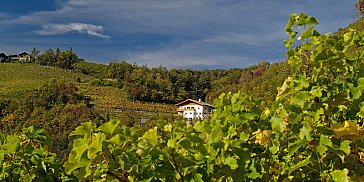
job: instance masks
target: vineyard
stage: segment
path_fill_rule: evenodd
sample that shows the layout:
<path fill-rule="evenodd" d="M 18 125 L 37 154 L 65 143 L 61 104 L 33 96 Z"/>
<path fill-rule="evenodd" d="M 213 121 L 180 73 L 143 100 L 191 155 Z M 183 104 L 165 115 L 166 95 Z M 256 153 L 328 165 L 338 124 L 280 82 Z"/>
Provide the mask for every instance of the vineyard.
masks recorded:
<path fill-rule="evenodd" d="M 132 101 L 124 97 L 119 89 L 111 87 L 105 87 L 91 86 L 87 84 L 81 84 L 79 87 L 80 91 L 86 95 L 91 97 L 94 101 L 97 106 L 103 109 L 117 109 L 137 111 L 156 112 L 170 113 L 175 112 L 175 106 L 171 105 L 156 103 L 146 102 Z"/>
<path fill-rule="evenodd" d="M 36 89 L 44 84 L 48 81 L 52 79 L 61 79 L 67 81 L 76 82 L 77 78 L 86 81 L 90 77 L 80 73 L 75 72 L 54 67 L 42 66 L 34 64 L 9 63 L 2 63 L 0 66 L 0 96 L 9 96 L 13 97 L 15 95 L 21 94 L 22 92 L 29 91 Z"/>

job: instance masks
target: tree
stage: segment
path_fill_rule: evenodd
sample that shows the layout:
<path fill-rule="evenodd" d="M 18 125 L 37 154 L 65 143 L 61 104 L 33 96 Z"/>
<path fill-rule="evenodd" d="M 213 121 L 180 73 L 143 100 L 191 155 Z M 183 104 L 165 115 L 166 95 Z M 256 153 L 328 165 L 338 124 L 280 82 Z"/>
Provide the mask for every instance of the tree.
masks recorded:
<path fill-rule="evenodd" d="M 358 0 L 357 4 L 356 2 L 355 5 L 355 6 L 357 10 L 357 14 L 362 15 L 364 14 L 364 0 Z"/>
<path fill-rule="evenodd" d="M 52 48 L 47 49 L 44 53 L 37 57 L 36 62 L 41 65 L 49 66 L 53 66 L 55 61 L 55 54 Z"/>
<path fill-rule="evenodd" d="M 40 52 L 37 48 L 36 50 L 36 47 L 33 47 L 33 50 L 31 52 L 31 62 L 35 62 L 35 61 L 37 58 Z"/>

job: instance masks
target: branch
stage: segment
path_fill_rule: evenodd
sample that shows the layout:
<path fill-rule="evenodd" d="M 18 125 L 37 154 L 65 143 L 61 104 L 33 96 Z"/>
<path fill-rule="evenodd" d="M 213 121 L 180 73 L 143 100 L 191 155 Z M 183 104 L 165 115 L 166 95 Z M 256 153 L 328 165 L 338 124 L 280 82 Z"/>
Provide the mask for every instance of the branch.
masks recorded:
<path fill-rule="evenodd" d="M 109 175 L 113 177 L 122 182 L 128 182 L 126 180 L 118 176 L 114 173 L 111 171 L 107 171 L 107 175 Z"/>
<path fill-rule="evenodd" d="M 182 182 L 184 182 L 184 175 L 183 177 L 182 173 L 178 168 L 177 162 L 174 156 L 174 149 L 173 147 L 171 155 L 172 157 L 172 163 L 173 161 L 172 165 L 177 172 L 181 178 Z"/>

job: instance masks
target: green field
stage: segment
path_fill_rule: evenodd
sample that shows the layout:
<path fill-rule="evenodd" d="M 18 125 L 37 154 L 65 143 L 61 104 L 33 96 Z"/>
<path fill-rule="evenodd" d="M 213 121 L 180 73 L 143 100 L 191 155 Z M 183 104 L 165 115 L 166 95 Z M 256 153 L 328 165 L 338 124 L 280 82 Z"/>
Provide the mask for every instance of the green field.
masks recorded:
<path fill-rule="evenodd" d="M 58 68 L 54 67 L 42 66 L 34 64 L 9 63 L 8 63 L 2 63 L 0 66 L 0 96 L 9 96 L 11 97 L 20 95 L 22 93 L 36 89 L 44 84 L 51 79 L 62 79 L 66 81 L 70 81 L 75 82 L 79 78 L 83 81 L 87 81 L 90 77 L 86 75 L 72 71 Z"/>

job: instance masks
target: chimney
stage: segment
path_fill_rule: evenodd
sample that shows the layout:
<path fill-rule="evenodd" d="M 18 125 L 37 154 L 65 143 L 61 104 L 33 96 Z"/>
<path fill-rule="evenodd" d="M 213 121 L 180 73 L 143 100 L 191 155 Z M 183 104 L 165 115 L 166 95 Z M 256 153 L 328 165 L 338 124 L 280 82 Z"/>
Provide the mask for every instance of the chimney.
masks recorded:
<path fill-rule="evenodd" d="M 201 99 L 197 100 L 200 102 L 201 102 Z"/>

